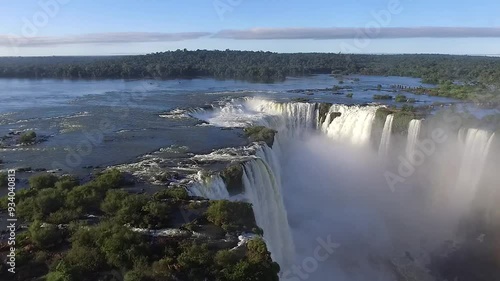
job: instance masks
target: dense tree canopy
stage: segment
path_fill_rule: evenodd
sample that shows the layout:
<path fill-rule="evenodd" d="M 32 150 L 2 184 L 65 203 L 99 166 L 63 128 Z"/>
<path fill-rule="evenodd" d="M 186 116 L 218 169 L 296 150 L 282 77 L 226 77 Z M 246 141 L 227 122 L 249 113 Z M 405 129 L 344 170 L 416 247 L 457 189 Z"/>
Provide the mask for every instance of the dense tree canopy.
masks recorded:
<path fill-rule="evenodd" d="M 29 179 L 30 188 L 19 191 L 16 196 L 18 218 L 29 225 L 28 230 L 17 233 L 16 267 L 19 273 L 10 276 L 4 263 L 0 261 L 0 280 L 92 281 L 97 280 L 137 280 L 158 281 L 169 280 L 274 281 L 278 280 L 279 266 L 273 262 L 264 242 L 259 236 L 239 247 L 237 237 L 243 232 L 263 233 L 256 224 L 251 205 L 242 202 L 194 200 L 182 186 L 169 188 L 151 195 L 128 192 L 121 188 L 126 182 L 122 173 L 117 170 L 108 170 L 99 174 L 91 181 L 81 185 L 78 178 L 67 175 L 60 177 L 47 173 L 36 175 Z M 181 235 L 154 236 L 148 232 L 160 229 L 176 229 Z M 0 199 L 0 212 L 6 208 L 7 196 Z M 204 232 L 192 233 L 189 226 Z M 182 217 L 185 212 L 190 212 L 190 219 Z M 0 254 L 5 254 L 5 246 Z M 221 242 L 224 237 L 228 242 Z"/>
<path fill-rule="evenodd" d="M 287 76 L 297 76 L 311 74 L 358 74 L 406 76 L 423 78 L 425 82 L 437 83 L 441 80 L 452 80 L 475 81 L 489 83 L 500 80 L 500 58 L 491 57 L 442 55 L 362 55 L 323 53 L 283 54 L 268 52 L 232 51 L 214 51 L 200 50 L 194 51 L 179 50 L 138 56 L 94 57 L 58 57 L 36 58 L 0 58 L 0 77 L 39 78 L 120 78 L 129 79 L 154 78 L 166 79 L 175 78 L 207 77 L 251 80 L 269 82 L 282 80 Z"/>

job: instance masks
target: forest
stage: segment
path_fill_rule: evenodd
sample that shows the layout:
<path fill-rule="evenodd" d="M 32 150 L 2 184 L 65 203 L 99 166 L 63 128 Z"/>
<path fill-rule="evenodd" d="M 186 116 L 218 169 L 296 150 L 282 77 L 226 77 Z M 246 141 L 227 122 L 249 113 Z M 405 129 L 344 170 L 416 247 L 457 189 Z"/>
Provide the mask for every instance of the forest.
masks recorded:
<path fill-rule="evenodd" d="M 177 51 L 159 52 L 146 55 L 102 57 L 12 57 L 0 58 L 0 78 L 49 78 L 72 79 L 162 79 L 208 77 L 219 79 L 234 79 L 261 82 L 271 82 L 282 81 L 288 76 L 300 76 L 314 74 L 325 74 L 346 75 L 353 74 L 418 77 L 426 83 L 438 84 L 445 81 L 459 81 L 471 84 L 479 83 L 490 84 L 500 80 L 500 57 L 416 54 L 412 55 L 380 55 L 317 53 L 298 53 L 290 54 L 267 52 L 240 51 L 178 50 Z"/>
<path fill-rule="evenodd" d="M 17 191 L 14 202 L 6 196 L 0 198 L 0 210 L 5 210 L 14 203 L 19 220 L 30 223 L 16 229 L 15 252 L 16 277 L 11 277 L 6 263 L 0 262 L 0 280 L 36 280 L 59 281 L 114 280 L 137 281 L 184 280 L 200 281 L 205 280 L 237 281 L 246 280 L 278 281 L 279 265 L 273 261 L 261 236 L 263 231 L 256 224 L 251 205 L 243 202 L 213 201 L 191 197 L 183 187 L 165 189 L 153 194 L 137 194 L 122 190 L 130 184 L 119 170 L 107 170 L 96 176 L 92 181 L 83 183 L 76 177 L 68 175 L 60 177 L 47 173 L 32 176 L 29 180 L 30 188 Z M 245 243 L 238 244 L 238 235 L 249 232 L 256 234 Z M 3 242 L 0 246 L 0 254 L 5 255 L 11 248 Z M 0 172 L 0 183 L 5 182 L 6 174 Z"/>

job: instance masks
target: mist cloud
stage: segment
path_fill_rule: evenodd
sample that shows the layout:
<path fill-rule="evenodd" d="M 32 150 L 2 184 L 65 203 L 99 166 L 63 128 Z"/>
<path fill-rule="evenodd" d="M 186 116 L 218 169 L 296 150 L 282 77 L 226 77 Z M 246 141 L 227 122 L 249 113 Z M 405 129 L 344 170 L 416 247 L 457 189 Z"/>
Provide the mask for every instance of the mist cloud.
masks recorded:
<path fill-rule="evenodd" d="M 203 32 L 162 33 L 158 32 L 116 32 L 112 33 L 98 33 L 69 36 L 47 37 L 38 36 L 30 37 L 25 37 L 13 35 L 0 35 L 0 46 L 10 46 L 15 45 L 18 47 L 27 47 L 50 46 L 78 44 L 102 44 L 125 43 L 165 42 L 176 41 L 180 41 L 196 39 L 206 36 L 211 35 L 211 33 Z"/>
<path fill-rule="evenodd" d="M 350 39 L 359 38 L 360 35 L 367 34 L 372 38 L 388 39 L 407 38 L 500 38 L 500 28 L 492 27 L 493 28 L 459 27 L 405 27 L 383 28 L 378 28 L 374 27 L 366 28 L 257 28 L 242 30 L 222 30 L 212 37 L 219 38 L 241 40 L 260 40 L 283 39 L 314 39 L 318 40 L 333 39 Z"/>
<path fill-rule="evenodd" d="M 119 32 L 97 33 L 63 36 L 24 36 L 0 34 L 0 46 L 35 47 L 88 44 L 113 44 L 159 42 L 172 42 L 198 39 L 204 37 L 209 37 L 219 39 L 248 40 L 275 40 L 288 39 L 292 40 L 309 39 L 317 40 L 340 39 L 354 39 L 364 35 L 374 39 L 433 38 L 500 38 L 500 28 L 494 27 L 489 28 L 479 27 L 404 27 L 374 28 L 369 29 L 365 28 L 257 28 L 237 30 L 226 29 L 215 33 L 205 32 L 185 32 L 175 33 L 153 32 Z"/>

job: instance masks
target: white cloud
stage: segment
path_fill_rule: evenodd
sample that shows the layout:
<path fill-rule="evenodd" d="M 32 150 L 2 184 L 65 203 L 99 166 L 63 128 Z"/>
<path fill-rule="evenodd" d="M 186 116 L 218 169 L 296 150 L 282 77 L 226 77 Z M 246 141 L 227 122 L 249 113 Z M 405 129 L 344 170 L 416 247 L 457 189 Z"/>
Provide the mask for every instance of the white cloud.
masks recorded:
<path fill-rule="evenodd" d="M 117 32 L 113 33 L 98 33 L 69 36 L 45 37 L 23 37 L 11 35 L 0 35 L 0 46 L 32 47 L 41 46 L 49 46 L 83 44 L 104 44 L 127 43 L 161 42 L 180 41 L 195 39 L 210 35 L 212 33 L 202 32 L 165 33 L 153 32 Z"/>
<path fill-rule="evenodd" d="M 353 39 L 362 36 L 373 38 L 389 39 L 392 38 L 500 38 L 500 28 L 472 27 L 392 27 L 390 28 L 373 28 L 369 29 L 361 28 L 257 28 L 242 30 L 223 30 L 215 34 L 213 37 L 218 38 L 242 40 L 260 40 L 293 39 Z"/>

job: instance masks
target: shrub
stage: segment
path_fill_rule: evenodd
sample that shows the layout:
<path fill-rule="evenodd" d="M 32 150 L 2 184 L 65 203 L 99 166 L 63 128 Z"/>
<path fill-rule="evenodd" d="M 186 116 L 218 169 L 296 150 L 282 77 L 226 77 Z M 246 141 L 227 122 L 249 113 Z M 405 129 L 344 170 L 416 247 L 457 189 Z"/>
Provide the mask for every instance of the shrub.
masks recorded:
<path fill-rule="evenodd" d="M 61 261 L 58 261 L 56 267 L 51 269 L 51 270 L 46 276 L 46 281 L 72 281 L 73 279 L 65 262 Z"/>
<path fill-rule="evenodd" d="M 49 258 L 48 252 L 43 250 L 35 253 L 34 257 L 34 261 L 39 264 L 45 264 Z"/>
<path fill-rule="evenodd" d="M 217 265 L 221 267 L 226 267 L 229 265 L 237 263 L 239 259 L 238 258 L 237 254 L 233 251 L 227 250 L 221 250 L 216 253 L 214 260 L 216 264 Z"/>
<path fill-rule="evenodd" d="M 116 169 L 112 169 L 107 171 L 106 171 L 98 176 L 96 179 L 94 179 L 92 183 L 96 186 L 103 190 L 114 189 L 116 189 L 120 187 L 125 184 L 125 181 L 122 172 Z"/>
<path fill-rule="evenodd" d="M 411 120 L 415 119 L 415 114 L 411 112 L 405 111 L 399 111 L 401 112 L 396 112 L 394 115 L 393 125 L 392 130 L 394 134 L 399 134 L 406 135 L 408 132 L 409 124 Z"/>
<path fill-rule="evenodd" d="M 105 196 L 101 190 L 91 183 L 81 186 L 77 186 L 67 193 L 66 200 L 66 207 L 72 209 L 77 210 L 80 214 L 98 212 L 99 210 L 100 204 L 104 197 Z"/>
<path fill-rule="evenodd" d="M 250 267 L 251 271 L 247 275 L 260 276 L 267 276 L 268 280 L 279 281 L 278 273 L 280 272 L 280 268 L 278 264 L 271 259 L 270 253 L 267 249 L 265 242 L 260 238 L 250 240 L 247 244 L 247 257 L 248 261 L 252 266 Z"/>
<path fill-rule="evenodd" d="M 105 213 L 109 215 L 114 214 L 122 208 L 124 204 L 125 200 L 129 195 L 127 192 L 120 190 L 109 190 L 106 194 L 106 196 L 104 200 L 101 204 L 101 210 L 105 212 Z"/>
<path fill-rule="evenodd" d="M 301 97 L 297 98 L 295 98 L 291 99 L 292 102 L 307 103 L 311 100 L 310 99 Z"/>
<path fill-rule="evenodd" d="M 127 272 L 126 273 L 123 280 L 126 281 L 151 281 L 151 279 L 147 274 L 144 269 L 140 268 L 136 269 L 134 269 Z"/>
<path fill-rule="evenodd" d="M 52 271 L 53 272 L 49 272 L 46 276 L 46 281 L 72 281 L 72 277 L 71 276 L 68 272 Z"/>
<path fill-rule="evenodd" d="M 190 198 L 189 194 L 185 188 L 181 187 L 171 187 L 173 188 L 168 188 L 155 193 L 154 198 L 158 200 L 169 199 L 174 199 L 187 200 Z"/>
<path fill-rule="evenodd" d="M 47 220 L 48 223 L 57 224 L 67 224 L 79 218 L 81 214 L 77 210 L 71 209 L 63 208 L 49 214 L 46 220 Z"/>
<path fill-rule="evenodd" d="M 178 262 L 181 267 L 183 272 L 187 275 L 187 280 L 205 280 L 207 270 L 212 262 L 212 256 L 206 244 L 199 245 L 192 243 L 194 244 L 187 244 L 182 247 L 182 253 L 178 257 Z"/>
<path fill-rule="evenodd" d="M 383 107 L 380 108 L 376 110 L 375 118 L 374 127 L 380 127 L 380 129 L 382 129 L 386 121 L 388 115 L 395 113 L 391 110 L 387 108 Z"/>
<path fill-rule="evenodd" d="M 139 234 L 133 232 L 127 228 L 122 226 L 115 226 L 110 229 L 106 229 L 106 225 L 101 225 L 95 230 L 100 232 L 99 245 L 106 258 L 108 264 L 120 268 L 132 268 L 136 261 L 143 259 L 149 255 L 149 248 L 144 238 Z"/>
<path fill-rule="evenodd" d="M 166 257 L 162 259 L 153 263 L 152 268 L 152 274 L 156 281 L 157 280 L 173 280 L 174 278 L 174 270 L 175 260 L 169 257 Z"/>
<path fill-rule="evenodd" d="M 60 243 L 62 239 L 61 231 L 54 225 L 45 225 L 42 228 L 40 221 L 34 221 L 29 229 L 29 235 L 30 239 L 37 248 L 44 249 L 48 249 Z"/>
<path fill-rule="evenodd" d="M 56 183 L 55 182 L 55 186 L 57 189 L 64 190 L 69 190 L 79 185 L 79 181 L 76 177 L 68 175 L 67 175 L 60 177 Z"/>
<path fill-rule="evenodd" d="M 49 189 L 45 189 L 39 192 L 35 198 L 35 207 L 37 208 L 37 212 L 40 213 L 44 218 L 53 212 L 54 212 L 60 209 L 64 204 L 64 194 L 55 189 L 51 188 Z"/>
<path fill-rule="evenodd" d="M 268 146 L 272 146 L 274 142 L 274 138 L 276 133 L 276 131 L 265 127 L 263 126 L 255 126 L 251 127 L 248 127 L 244 129 L 245 135 L 253 142 L 258 142 L 263 141 L 264 143 L 265 141 Z"/>
<path fill-rule="evenodd" d="M 373 99 L 376 100 L 391 100 L 394 98 L 390 95 L 373 95 Z"/>
<path fill-rule="evenodd" d="M 102 202 L 106 196 L 106 191 L 119 188 L 123 182 L 123 177 L 121 172 L 115 169 L 106 172 L 100 175 L 91 182 L 81 186 L 77 186 L 71 189 L 68 193 L 66 201 L 67 207 L 75 209 L 82 213 L 92 213 L 99 212 Z M 62 187 L 67 187 L 74 184 L 73 180 L 67 178 L 61 186 Z"/>
<path fill-rule="evenodd" d="M 148 228 L 156 228 L 156 229 L 160 228 L 167 227 L 170 217 L 171 210 L 169 205 L 165 203 L 156 201 L 150 201 L 144 206 L 142 210 L 145 214 L 142 224 Z"/>
<path fill-rule="evenodd" d="M 6 173 L 0 173 L 0 188 L 7 188 L 8 186 L 8 174 Z"/>
<path fill-rule="evenodd" d="M 49 188 L 53 188 L 58 180 L 57 176 L 51 174 L 45 173 L 46 174 L 41 174 L 33 176 L 29 178 L 29 184 L 31 188 L 39 190 Z"/>
<path fill-rule="evenodd" d="M 22 133 L 20 137 L 19 142 L 22 144 L 30 144 L 35 142 L 36 140 L 37 135 L 36 134 L 34 131 L 28 131 L 23 133 Z"/>
<path fill-rule="evenodd" d="M 146 214 L 143 210 L 143 207 L 148 203 L 149 199 L 146 195 L 132 195 L 127 197 L 123 201 L 122 206 L 116 214 L 116 220 L 121 224 L 129 224 L 136 227 L 143 227 L 145 226 L 143 222 Z"/>
<path fill-rule="evenodd" d="M 20 217 L 26 220 L 33 220 L 37 219 L 42 220 L 52 213 L 57 211 L 64 206 L 65 195 L 57 190 L 52 188 L 51 188 L 38 191 L 35 196 L 28 197 L 19 201 L 17 210 Z"/>
<path fill-rule="evenodd" d="M 108 214 L 120 206 L 120 208 L 116 212 L 115 220 L 121 224 L 130 224 L 131 226 L 143 228 L 160 228 L 168 226 L 169 218 L 170 220 L 171 207 L 169 203 L 152 200 L 147 196 L 143 195 L 130 195 L 122 199 L 121 204 L 118 202 L 120 198 L 113 198 L 115 195 L 111 195 L 103 204 L 104 209 L 107 209 Z M 112 201 L 116 199 L 115 202 Z"/>
<path fill-rule="evenodd" d="M 400 94 L 396 96 L 395 101 L 398 102 L 407 102 L 408 100 L 408 98 L 404 95 L 400 95 Z"/>
<path fill-rule="evenodd" d="M 212 201 L 206 212 L 207 219 L 214 224 L 221 227 L 225 230 L 229 232 L 240 230 L 245 231 L 250 231 L 256 227 L 255 220 L 251 205 L 247 203 L 241 202 L 232 202 L 225 200 L 219 201 Z"/>
<path fill-rule="evenodd" d="M 272 261 L 270 254 L 263 240 L 261 239 L 251 239 L 246 246 L 246 252 L 242 256 L 236 251 L 220 250 L 215 256 L 214 260 L 217 267 L 216 276 L 221 280 L 235 281 L 242 280 L 259 280 L 278 281 L 279 279 L 278 275 L 280 268 L 278 264 Z"/>
<path fill-rule="evenodd" d="M 97 226 L 80 228 L 72 235 L 71 239 L 73 247 L 78 246 L 86 248 L 97 248 L 103 257 L 105 257 L 107 264 L 118 268 L 131 269 L 136 262 L 143 259 L 149 255 L 149 248 L 145 237 L 114 221 L 100 222 Z"/>
<path fill-rule="evenodd" d="M 98 248 L 92 247 L 85 247 L 74 245 L 67 253 L 64 259 L 73 274 L 78 275 L 86 275 L 86 276 L 94 274 L 98 271 L 106 266 L 105 260 L 103 257 L 103 253 L 100 252 Z"/>
<path fill-rule="evenodd" d="M 98 247 L 98 243 L 99 239 L 102 234 L 98 232 L 98 227 L 83 227 L 79 225 L 75 228 L 75 232 L 72 234 L 71 238 L 72 246 L 74 247 L 78 246 L 79 247 Z"/>
<path fill-rule="evenodd" d="M 243 174 L 243 166 L 240 164 L 234 164 L 225 168 L 221 173 L 221 177 L 224 181 L 230 194 L 232 195 L 242 193 L 244 188 L 242 180 Z"/>
<path fill-rule="evenodd" d="M 413 106 L 405 104 L 405 105 L 402 106 L 401 110 L 405 112 L 415 112 L 416 110 L 417 109 Z"/>

